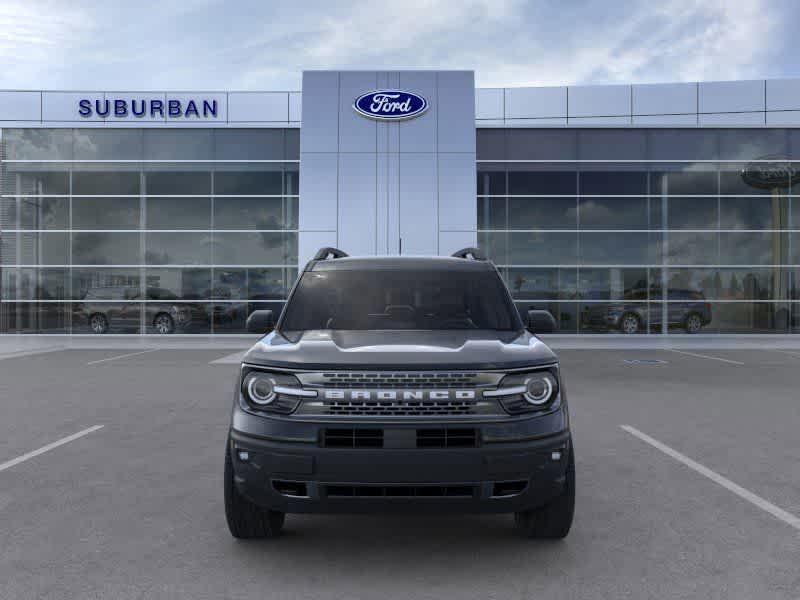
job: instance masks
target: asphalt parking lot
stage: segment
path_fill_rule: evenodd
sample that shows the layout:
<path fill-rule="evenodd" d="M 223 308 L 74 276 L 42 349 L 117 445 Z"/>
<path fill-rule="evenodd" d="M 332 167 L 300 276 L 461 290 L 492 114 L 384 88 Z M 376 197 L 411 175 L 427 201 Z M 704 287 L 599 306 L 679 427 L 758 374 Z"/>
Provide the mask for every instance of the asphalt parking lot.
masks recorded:
<path fill-rule="evenodd" d="M 236 366 L 230 349 L 67 349 L 48 353 L 0 357 L 0 598 L 9 598 L 459 598 L 740 598 L 745 599 L 800 598 L 800 350 L 564 350 L 560 352 L 571 408 L 577 456 L 577 501 L 574 527 L 566 541 L 533 541 L 516 537 L 511 516 L 288 516 L 285 535 L 277 540 L 237 542 L 228 533 L 223 512 L 222 483 L 223 451 Z"/>

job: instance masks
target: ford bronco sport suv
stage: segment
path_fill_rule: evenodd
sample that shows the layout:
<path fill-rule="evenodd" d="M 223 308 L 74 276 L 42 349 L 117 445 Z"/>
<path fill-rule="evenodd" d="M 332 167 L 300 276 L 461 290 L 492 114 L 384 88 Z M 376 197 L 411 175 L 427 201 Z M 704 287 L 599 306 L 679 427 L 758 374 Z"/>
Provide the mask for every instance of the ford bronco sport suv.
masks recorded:
<path fill-rule="evenodd" d="M 494 513 L 514 513 L 518 530 L 530 537 L 559 538 L 567 536 L 574 514 L 575 470 L 566 395 L 557 356 L 525 327 L 496 268 L 476 249 L 467 248 L 450 257 L 349 257 L 338 249 L 324 248 L 310 261 L 295 284 L 275 328 L 245 354 L 236 382 L 224 473 L 226 518 L 232 535 L 239 538 L 272 537 L 280 533 L 286 513 L 343 513 L 395 510 Z M 550 312 L 529 311 L 527 326 L 537 332 L 552 331 L 555 324 Z M 273 327 L 271 311 L 254 311 L 248 319 L 248 329 L 262 333 Z"/>

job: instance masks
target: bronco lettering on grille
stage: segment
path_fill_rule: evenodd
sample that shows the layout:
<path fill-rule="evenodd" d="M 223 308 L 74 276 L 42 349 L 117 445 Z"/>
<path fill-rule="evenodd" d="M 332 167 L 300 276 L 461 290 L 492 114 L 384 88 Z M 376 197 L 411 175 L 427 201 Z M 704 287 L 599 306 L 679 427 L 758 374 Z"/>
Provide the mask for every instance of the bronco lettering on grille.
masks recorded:
<path fill-rule="evenodd" d="M 465 400 L 475 400 L 476 392 L 472 390 L 404 390 L 400 391 L 390 390 L 325 390 L 323 394 L 324 398 L 330 400 L 400 400 L 409 401 L 432 400 L 448 400 L 452 399 Z"/>

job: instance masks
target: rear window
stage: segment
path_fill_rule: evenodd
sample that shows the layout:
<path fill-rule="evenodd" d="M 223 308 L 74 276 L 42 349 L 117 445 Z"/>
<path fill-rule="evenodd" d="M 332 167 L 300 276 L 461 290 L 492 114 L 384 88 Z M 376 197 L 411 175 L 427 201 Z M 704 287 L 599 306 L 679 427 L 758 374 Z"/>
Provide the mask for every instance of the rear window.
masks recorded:
<path fill-rule="evenodd" d="M 347 330 L 453 330 L 473 329 L 510 331 L 522 329 L 519 317 L 499 276 L 493 271 L 478 272 L 435 270 L 332 270 L 304 273 L 286 309 L 286 315 L 281 326 L 284 331 L 302 331 L 320 329 Z"/>

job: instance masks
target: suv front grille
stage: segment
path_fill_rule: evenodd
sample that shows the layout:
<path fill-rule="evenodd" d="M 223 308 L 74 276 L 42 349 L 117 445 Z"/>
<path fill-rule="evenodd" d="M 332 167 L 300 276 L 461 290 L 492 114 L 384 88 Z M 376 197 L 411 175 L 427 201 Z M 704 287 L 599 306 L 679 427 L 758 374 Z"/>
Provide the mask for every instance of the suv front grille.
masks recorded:
<path fill-rule="evenodd" d="M 431 416 L 443 415 L 450 416 L 475 414 L 476 402 L 461 400 L 392 401 L 348 400 L 328 400 L 321 403 L 325 414 L 351 416 Z"/>
<path fill-rule="evenodd" d="M 383 373 L 349 372 L 341 372 L 337 373 L 322 373 L 321 387 L 344 389 L 382 388 L 397 389 L 436 389 L 456 387 L 460 389 L 476 387 L 478 373 L 401 372 Z"/>
<path fill-rule="evenodd" d="M 364 428 L 326 428 L 321 431 L 320 443 L 321 447 L 338 448 L 401 448 L 406 449 L 417 448 L 421 449 L 442 448 L 474 448 L 480 446 L 480 437 L 478 428 L 426 428 L 402 430 L 391 430 L 387 434 L 384 429 Z"/>
<path fill-rule="evenodd" d="M 474 497 L 479 489 L 473 485 L 428 485 L 400 484 L 374 485 L 329 484 L 324 486 L 326 497 L 333 498 L 384 497 L 391 498 L 418 497 L 432 498 L 441 497 L 451 498 L 455 497 L 468 498 Z"/>

